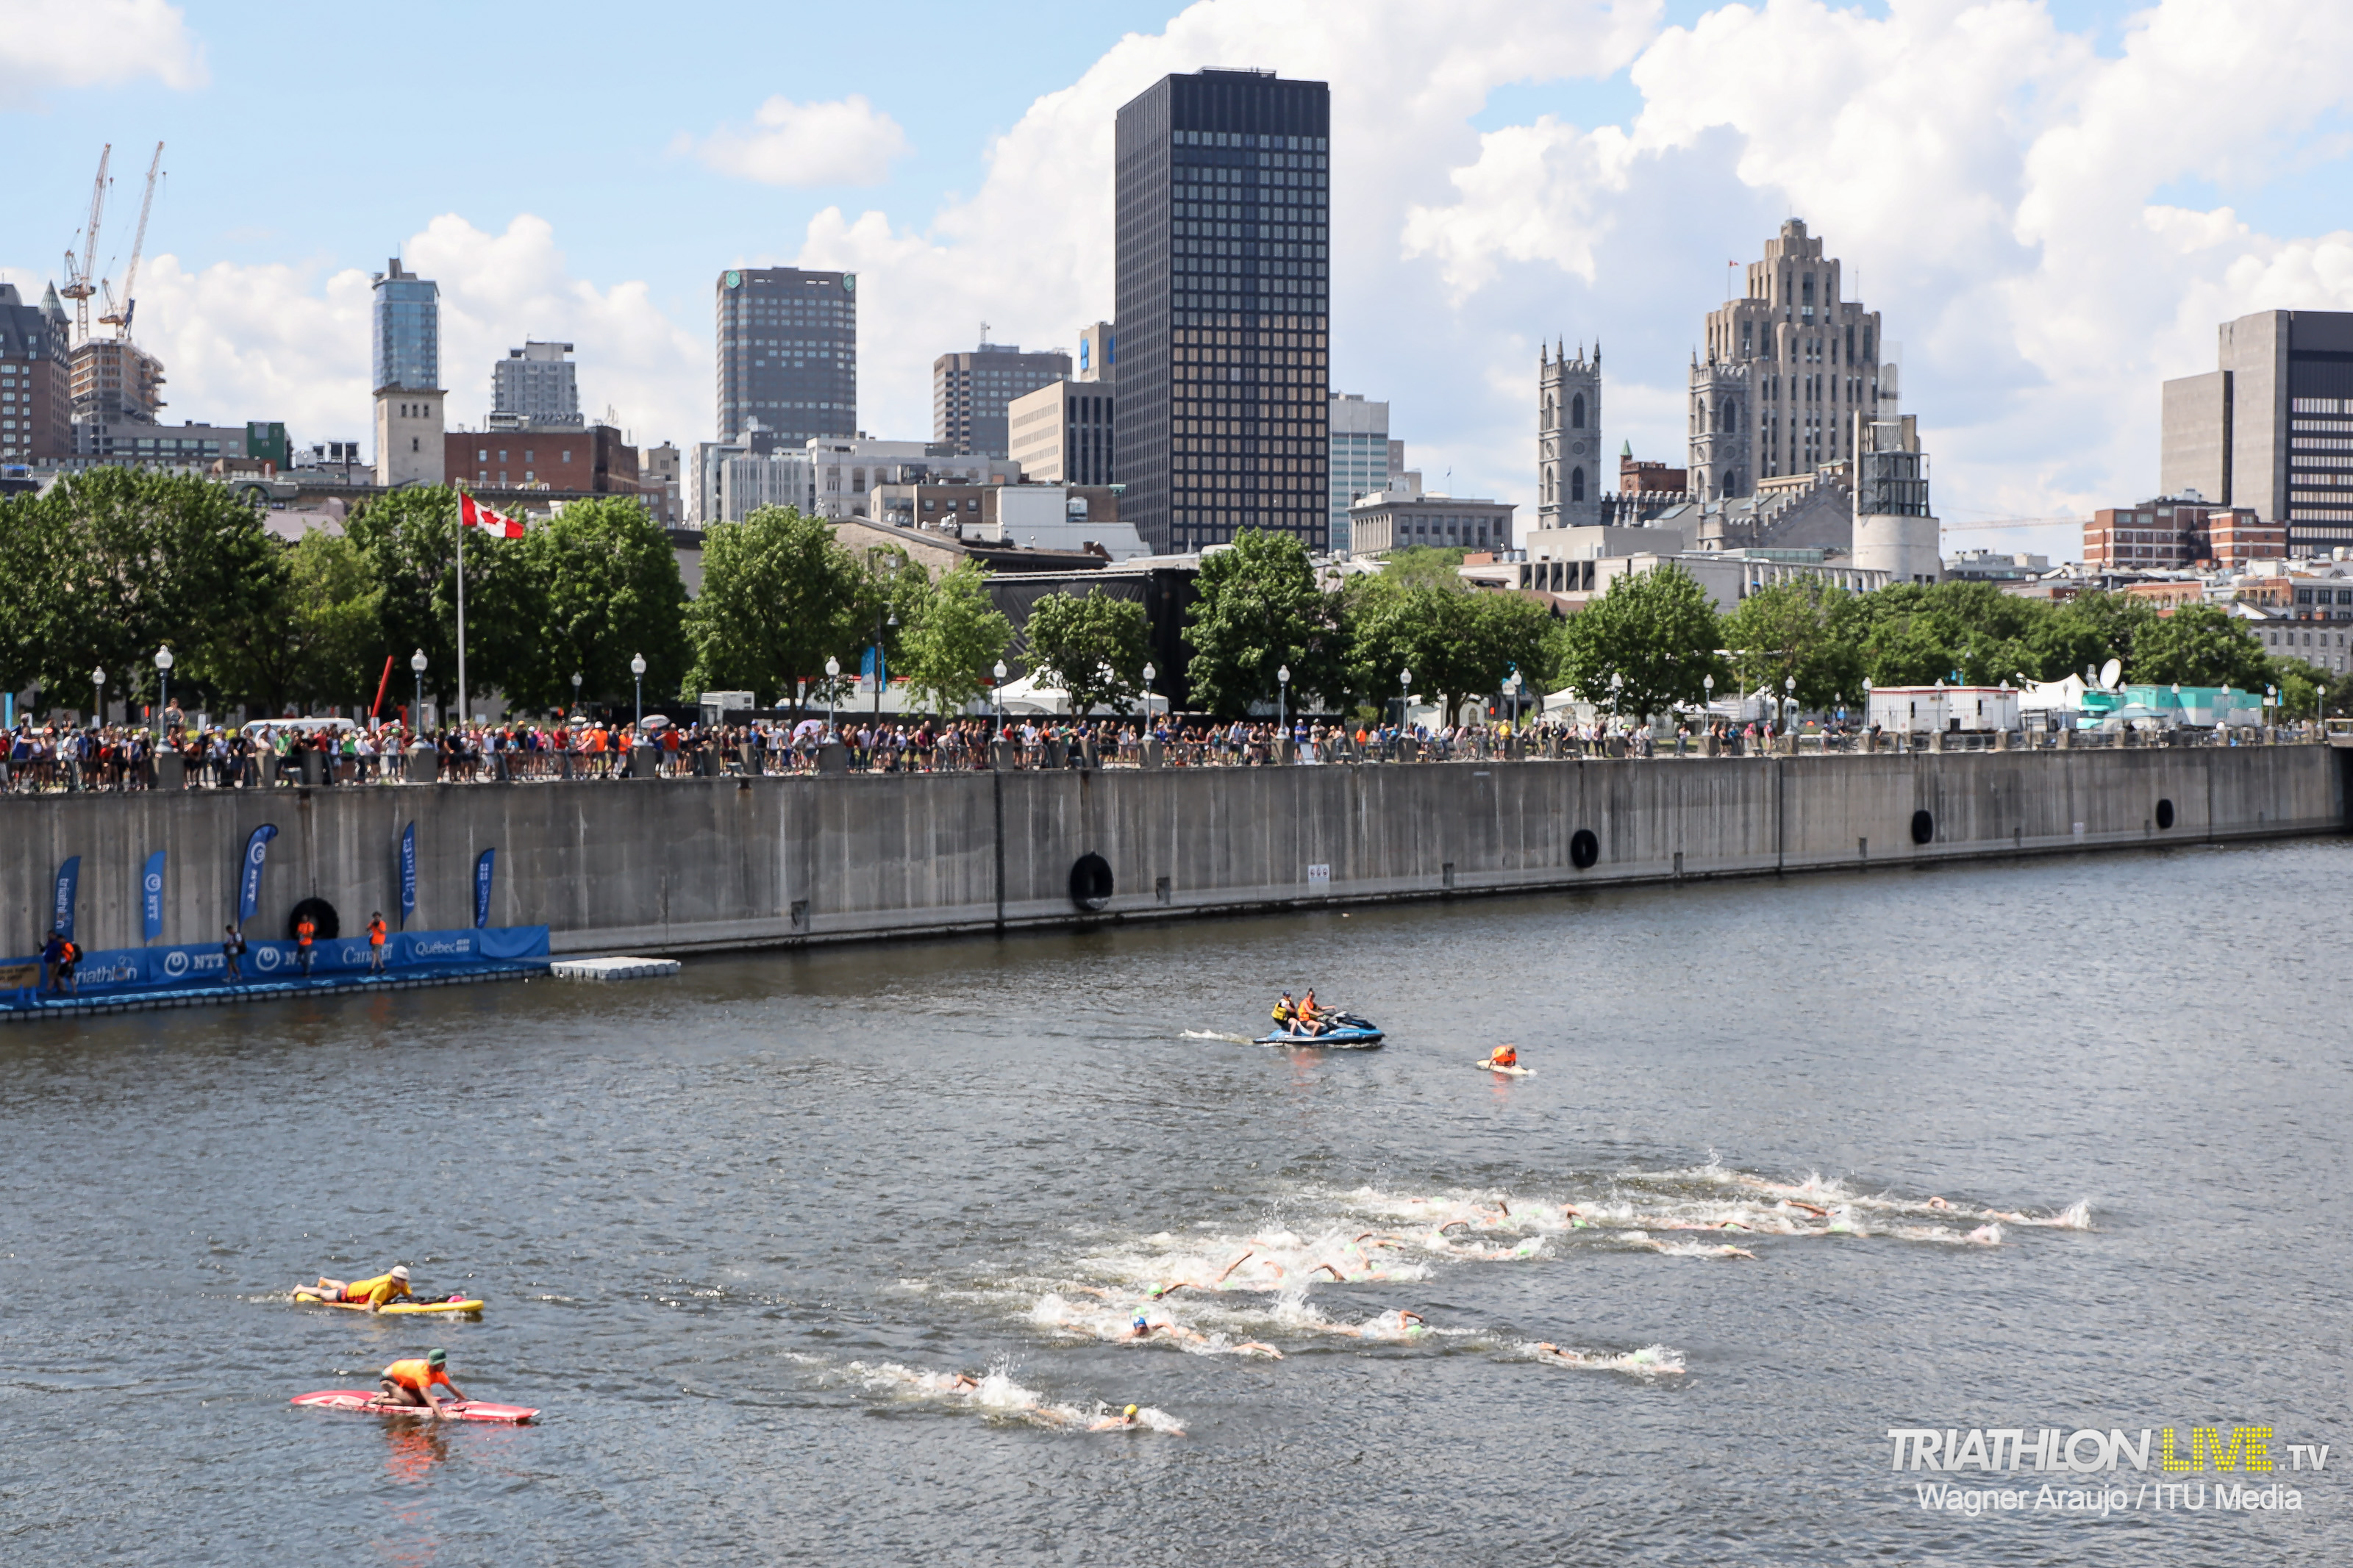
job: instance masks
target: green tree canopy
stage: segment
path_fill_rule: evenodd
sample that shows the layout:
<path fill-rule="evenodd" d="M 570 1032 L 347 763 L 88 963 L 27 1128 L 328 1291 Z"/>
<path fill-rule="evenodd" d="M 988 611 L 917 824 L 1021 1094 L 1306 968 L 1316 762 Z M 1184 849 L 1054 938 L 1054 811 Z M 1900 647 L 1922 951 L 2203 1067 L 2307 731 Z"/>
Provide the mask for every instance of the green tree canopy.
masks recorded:
<path fill-rule="evenodd" d="M 1051 593 L 1036 601 L 1024 629 L 1029 668 L 1069 694 L 1073 714 L 1084 714 L 1102 705 L 1126 713 L 1139 690 L 1148 647 L 1148 623 L 1144 605 L 1135 600 L 1112 597 L 1096 585 L 1084 595 Z"/>
<path fill-rule="evenodd" d="M 16 683 L 37 679 L 61 700 L 86 703 L 93 692 L 92 669 L 105 668 L 109 694 L 135 702 L 153 700 L 158 684 L 153 656 L 165 644 L 174 650 L 174 684 L 185 695 L 218 692 L 214 640 L 267 622 L 265 612 L 281 588 L 278 548 L 256 512 L 222 486 L 192 477 L 110 466 L 67 478 L 40 498 L 18 498 L 4 515 L 10 537 L 0 553 L 10 571 L 7 596 L 15 601 L 0 617 L 9 676 Z"/>
<path fill-rule="evenodd" d="M 1246 530 L 1237 536 L 1231 548 L 1205 555 L 1197 585 L 1199 597 L 1187 613 L 1186 639 L 1195 651 L 1187 669 L 1195 707 L 1229 718 L 1246 714 L 1254 704 L 1276 701 L 1279 669 L 1289 668 L 1293 698 L 1308 693 L 1336 703 L 1347 693 L 1347 663 L 1336 598 L 1320 586 L 1304 544 L 1294 535 Z"/>
<path fill-rule="evenodd" d="M 424 684 L 428 694 L 449 703 L 457 698 L 457 613 L 459 535 L 463 532 L 469 698 L 494 688 L 511 695 L 530 683 L 528 673 L 546 623 L 542 581 L 534 567 L 530 537 L 511 542 L 480 529 L 460 530 L 457 490 L 444 487 L 410 487 L 364 504 L 346 522 L 345 531 L 363 553 L 383 594 L 383 633 L 398 666 L 405 667 L 412 651 L 423 650 L 429 663 Z"/>
<path fill-rule="evenodd" d="M 516 707 L 562 710 L 573 701 L 572 674 L 583 675 L 582 696 L 591 700 L 619 702 L 634 692 L 631 658 L 641 654 L 648 663 L 646 684 L 655 692 L 679 691 L 688 670 L 683 616 L 687 599 L 674 552 L 663 530 L 635 498 L 609 497 L 568 503 L 552 521 L 533 526 L 522 542 L 522 566 L 536 579 L 533 599 L 544 619 L 506 693 Z"/>
<path fill-rule="evenodd" d="M 1720 626 L 1711 596 L 1691 575 L 1670 563 L 1646 574 L 1621 575 L 1612 581 L 1607 593 L 1565 622 L 1556 637 L 1556 675 L 1590 701 L 1612 707 L 1616 711 L 1646 719 L 1679 704 L 1696 704 L 1705 698 L 1704 678 L 1714 675 L 1721 685 L 1729 672 L 1718 658 Z M 1612 676 L 1621 682 L 1613 698 Z"/>
<path fill-rule="evenodd" d="M 749 689 L 757 693 L 776 692 L 796 707 L 822 692 L 827 658 L 844 656 L 844 669 L 854 674 L 861 622 L 869 636 L 862 568 L 838 542 L 827 522 L 788 507 L 757 508 L 740 522 L 716 524 L 706 532 L 703 588 L 687 611 L 684 627 L 692 659 L 685 683 L 690 689 Z"/>
<path fill-rule="evenodd" d="M 2215 687 L 2229 685 L 2240 689 L 2260 689 L 2272 677 L 2271 662 L 2252 633 L 2218 605 L 2185 605 L 2139 629 L 2133 640 L 2133 657 L 2127 667 L 2128 679 L 2140 684 Z"/>
<path fill-rule="evenodd" d="M 1853 635 L 1863 620 L 1853 595 L 1816 579 L 1770 584 L 1747 595 L 1722 622 L 1722 632 L 1741 691 L 1768 690 L 1778 698 L 1790 690 L 1787 683 L 1794 679 L 1796 698 L 1806 709 L 1828 709 L 1841 701 L 1861 701 L 1863 658 Z"/>
<path fill-rule="evenodd" d="M 987 589 L 986 569 L 967 558 L 923 589 L 902 637 L 904 668 L 910 688 L 925 708 L 944 715 L 955 713 L 994 685 L 993 668 L 1013 640 L 1010 621 L 995 607 Z"/>

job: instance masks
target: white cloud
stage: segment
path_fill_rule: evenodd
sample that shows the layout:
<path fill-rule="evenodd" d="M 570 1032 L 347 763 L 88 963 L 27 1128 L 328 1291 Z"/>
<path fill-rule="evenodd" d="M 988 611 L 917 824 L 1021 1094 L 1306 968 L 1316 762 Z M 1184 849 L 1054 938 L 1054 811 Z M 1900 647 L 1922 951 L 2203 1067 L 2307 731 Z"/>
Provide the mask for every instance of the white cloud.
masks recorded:
<path fill-rule="evenodd" d="M 2294 160 L 2353 62 L 2353 13 L 2167 0 L 2132 17 L 2116 48 L 2105 55 L 2030 0 L 1890 0 L 1883 14 L 1797 0 L 1719 8 L 1649 43 L 1629 72 L 1644 105 L 1630 125 L 1587 132 L 1546 119 L 1491 132 L 1451 177 L 1451 199 L 1413 210 L 1403 243 L 1458 289 L 1506 295 L 1531 272 L 1588 283 L 1587 310 L 1647 318 L 1644 269 L 1682 266 L 1683 257 L 1630 253 L 1619 231 L 1645 214 L 1704 206 L 1693 181 L 1710 165 L 1772 208 L 1806 217 L 1905 349 L 1905 405 L 1928 426 L 1945 516 L 2066 516 L 2137 498 L 2155 489 L 2158 381 L 2211 366 L 2216 322 L 2236 313 L 2289 306 L 2353 308 L 2353 240 L 2343 235 L 2274 237 L 2255 232 L 2228 207 L 2201 213 L 2160 199 L 2181 181 L 2259 181 Z M 1753 259 L 1770 231 L 1742 216 L 1704 230 L 1729 256 Z M 1660 394 L 1681 388 L 1681 363 L 1616 364 Z M 1638 445 L 1673 457 L 1683 447 L 1679 417 L 1638 433 Z M 1674 306 L 1694 336 L 1718 291 L 1690 291 Z M 2078 541 L 2065 529 L 2043 531 L 2037 542 L 2072 554 Z"/>
<path fill-rule="evenodd" d="M 697 145 L 681 137 L 681 146 L 691 145 L 703 163 L 724 174 L 775 185 L 877 184 L 888 178 L 891 162 L 913 152 L 901 127 L 888 114 L 876 110 L 863 95 L 854 94 L 837 101 L 799 103 L 774 95 L 758 107 L 750 131 L 723 126 Z"/>
<path fill-rule="evenodd" d="M 181 8 L 160 0 L 0 0 L 0 108 L 17 108 L 36 100 L 41 88 L 109 84 L 152 77 L 176 89 L 200 87 L 209 79 L 202 46 L 187 30 Z"/>
<path fill-rule="evenodd" d="M 1411 205 L 1445 195 L 1450 169 L 1472 156 L 1478 140 L 1468 121 L 1504 83 L 1604 76 L 1623 67 L 1655 29 L 1660 0 L 1576 0 L 1533 8 L 1515 0 L 1472 0 L 1441 8 L 1418 0 L 1369 0 L 1345 5 L 1308 0 L 1201 0 L 1175 16 L 1161 34 L 1127 36 L 1069 88 L 1043 96 L 989 150 L 989 173 L 976 195 L 944 207 L 924 228 L 831 207 L 812 220 L 795 263 L 861 272 L 861 422 L 879 436 L 930 433 L 929 367 L 936 354 L 971 345 L 984 319 L 998 340 L 1033 347 L 1073 345 L 1077 328 L 1113 312 L 1113 153 L 1116 110 L 1163 75 L 1248 63 L 1334 84 L 1333 217 L 1338 384 L 1377 397 L 1392 391 L 1402 400 L 1396 419 L 1438 418 L 1453 382 L 1421 378 L 1427 402 L 1408 395 L 1423 359 L 1454 352 L 1421 335 L 1443 331 L 1449 308 L 1441 292 L 1401 269 L 1398 237 Z M 1530 340 L 1558 323 L 1523 323 Z"/>
<path fill-rule="evenodd" d="M 709 349 L 662 314 L 644 282 L 626 281 L 603 288 L 572 274 L 546 221 L 523 214 L 492 235 L 453 215 L 436 218 L 403 247 L 404 265 L 440 284 L 440 366 L 452 425 L 479 425 L 490 407 L 491 364 L 527 338 L 575 343 L 583 412 L 599 417 L 608 405 L 641 445 L 697 439 L 709 421 Z M 364 439 L 371 426 L 370 276 L 358 269 L 217 264 L 195 271 L 164 254 L 142 268 L 137 336 L 166 366 L 167 419 L 218 423 L 282 418 L 301 439 Z"/>

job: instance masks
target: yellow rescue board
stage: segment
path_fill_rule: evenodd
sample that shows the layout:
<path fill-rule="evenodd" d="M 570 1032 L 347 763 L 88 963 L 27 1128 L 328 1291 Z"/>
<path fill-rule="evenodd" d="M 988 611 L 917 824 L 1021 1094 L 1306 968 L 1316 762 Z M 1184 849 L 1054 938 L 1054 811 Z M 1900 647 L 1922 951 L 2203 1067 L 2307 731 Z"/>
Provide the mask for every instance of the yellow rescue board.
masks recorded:
<path fill-rule="evenodd" d="M 465 1300 L 426 1302 L 395 1302 L 376 1310 L 383 1314 L 479 1314 L 486 1303 L 479 1299 Z M 296 1303 L 323 1305 L 361 1311 L 368 1310 L 364 1304 L 327 1300 L 313 1290 L 296 1290 L 293 1297 Z"/>

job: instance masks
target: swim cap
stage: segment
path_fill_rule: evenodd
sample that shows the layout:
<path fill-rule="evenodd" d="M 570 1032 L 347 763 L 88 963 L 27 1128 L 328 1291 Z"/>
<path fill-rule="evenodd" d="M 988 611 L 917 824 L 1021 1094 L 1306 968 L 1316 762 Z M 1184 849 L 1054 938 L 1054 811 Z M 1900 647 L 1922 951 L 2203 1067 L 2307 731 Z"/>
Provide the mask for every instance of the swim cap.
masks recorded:
<path fill-rule="evenodd" d="M 391 1277 L 405 1282 L 410 1279 L 410 1272 L 405 1265 L 396 1265 L 390 1271 Z"/>
<path fill-rule="evenodd" d="M 1148 1329 L 1149 1325 L 1148 1315 L 1139 1313 L 1134 1317 L 1133 1326 L 1139 1329 Z"/>
<path fill-rule="evenodd" d="M 1131 1404 L 1126 1406 L 1124 1414 L 1125 1418 L 1132 1419 L 1137 1415 L 1138 1408 L 1135 1405 Z"/>
<path fill-rule="evenodd" d="M 428 1365 L 437 1367 L 444 1365 L 448 1360 L 446 1351 L 437 1348 L 428 1351 L 426 1359 Z"/>

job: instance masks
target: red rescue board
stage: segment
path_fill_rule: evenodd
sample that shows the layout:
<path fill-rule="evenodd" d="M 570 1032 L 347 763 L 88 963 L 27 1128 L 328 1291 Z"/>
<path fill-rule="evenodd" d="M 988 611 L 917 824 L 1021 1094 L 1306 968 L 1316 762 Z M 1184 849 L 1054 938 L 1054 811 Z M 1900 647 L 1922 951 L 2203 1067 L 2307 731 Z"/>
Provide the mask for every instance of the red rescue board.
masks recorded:
<path fill-rule="evenodd" d="M 380 1392 L 363 1390 L 324 1390 L 296 1396 L 290 1402 L 293 1405 L 382 1415 L 408 1415 L 430 1418 L 433 1413 L 424 1407 L 403 1405 L 385 1399 Z M 439 1407 L 442 1418 L 513 1424 L 530 1423 L 540 1414 L 537 1409 L 472 1400 L 444 1400 Z"/>

